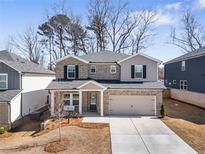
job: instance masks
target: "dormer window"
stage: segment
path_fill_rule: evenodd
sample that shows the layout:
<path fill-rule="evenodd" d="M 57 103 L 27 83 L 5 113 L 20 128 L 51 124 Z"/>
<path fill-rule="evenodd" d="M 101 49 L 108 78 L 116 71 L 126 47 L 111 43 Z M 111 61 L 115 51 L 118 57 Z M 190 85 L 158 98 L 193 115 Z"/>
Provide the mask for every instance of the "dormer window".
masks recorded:
<path fill-rule="evenodd" d="M 117 70 L 116 71 L 116 66 L 112 65 L 110 67 L 110 72 L 111 74 L 115 74 Z"/>
<path fill-rule="evenodd" d="M 96 66 L 95 65 L 91 65 L 90 67 L 90 71 L 91 73 L 95 73 L 96 71 Z"/>
<path fill-rule="evenodd" d="M 181 64 L 181 71 L 185 71 L 186 69 L 186 65 L 185 61 L 182 61 Z"/>
<path fill-rule="evenodd" d="M 67 78 L 70 79 L 74 79 L 76 76 L 76 71 L 75 67 L 76 69 L 75 65 L 68 65 L 67 68 Z"/>
<path fill-rule="evenodd" d="M 4 73 L 0 73 L 0 88 L 1 90 L 5 90 L 8 89 L 8 74 Z"/>

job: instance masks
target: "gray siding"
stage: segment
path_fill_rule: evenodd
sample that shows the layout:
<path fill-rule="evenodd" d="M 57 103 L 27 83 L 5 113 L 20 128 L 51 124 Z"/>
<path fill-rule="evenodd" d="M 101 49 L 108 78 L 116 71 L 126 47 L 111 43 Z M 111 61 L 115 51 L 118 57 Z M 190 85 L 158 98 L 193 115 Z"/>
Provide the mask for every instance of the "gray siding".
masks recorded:
<path fill-rule="evenodd" d="M 20 89 L 20 76 L 19 72 L 18 72 L 12 68 L 7 65 L 3 63 L 0 63 L 0 73 L 7 73 L 8 75 L 8 88 L 9 90 Z"/>
<path fill-rule="evenodd" d="M 181 62 L 182 61 L 168 64 L 165 65 L 165 86 L 168 87 L 173 88 L 180 89 L 180 80 L 187 80 L 187 82 L 188 90 L 191 91 L 205 93 L 205 56 L 201 57 L 191 59 L 187 60 L 186 61 L 186 69 L 185 71 L 181 71 Z M 176 84 L 173 83 L 173 80 L 176 80 Z"/>
<path fill-rule="evenodd" d="M 157 81 L 158 79 L 158 66 L 157 62 L 154 61 L 145 57 L 138 55 L 140 56 L 136 56 L 130 59 L 125 61 L 120 64 L 121 66 L 121 81 Z M 141 79 L 131 78 L 131 65 L 146 65 L 146 77 L 145 79 Z"/>

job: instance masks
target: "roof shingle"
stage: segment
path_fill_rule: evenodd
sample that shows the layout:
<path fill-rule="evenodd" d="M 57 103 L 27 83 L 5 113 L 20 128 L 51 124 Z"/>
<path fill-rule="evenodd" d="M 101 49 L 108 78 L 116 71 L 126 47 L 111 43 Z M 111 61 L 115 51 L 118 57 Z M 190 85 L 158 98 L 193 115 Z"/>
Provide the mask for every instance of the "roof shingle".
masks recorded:
<path fill-rule="evenodd" d="M 29 61 L 13 53 L 9 52 L 5 50 L 1 51 L 0 52 L 0 61 L 1 61 L 11 67 L 20 72 L 25 73 L 31 73 L 48 74 L 55 74 L 54 72 L 44 68 L 45 67 L 43 67 L 39 65 Z"/>
<path fill-rule="evenodd" d="M 194 58 L 198 57 L 205 56 L 205 47 L 203 47 L 195 51 L 187 53 L 183 55 L 173 59 L 163 64 L 167 64 L 181 61 Z"/>
<path fill-rule="evenodd" d="M 125 54 L 121 53 L 119 53 L 108 51 L 100 51 L 102 52 L 98 52 L 85 55 L 81 56 L 78 57 L 80 58 L 87 61 L 92 62 L 102 62 L 100 63 L 107 62 L 116 62 L 126 58 L 130 56 L 130 55 Z"/>
<path fill-rule="evenodd" d="M 15 96 L 21 92 L 21 90 L 7 90 L 5 91 L 0 91 L 0 102 L 10 102 Z"/>

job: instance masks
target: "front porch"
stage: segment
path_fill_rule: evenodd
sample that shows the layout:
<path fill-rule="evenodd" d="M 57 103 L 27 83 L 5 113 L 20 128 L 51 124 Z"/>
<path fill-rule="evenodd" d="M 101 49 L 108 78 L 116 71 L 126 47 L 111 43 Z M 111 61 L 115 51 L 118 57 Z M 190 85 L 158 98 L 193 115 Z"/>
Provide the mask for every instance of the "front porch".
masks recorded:
<path fill-rule="evenodd" d="M 80 86 L 77 91 L 76 89 L 74 90 L 70 89 L 66 90 L 50 90 L 51 98 L 50 104 L 51 110 L 51 115 L 54 116 L 58 114 L 59 108 L 63 108 L 61 109 L 68 111 L 72 111 L 79 112 L 81 115 L 89 113 L 94 113 L 97 115 L 104 116 L 103 108 L 103 104 L 104 100 L 103 101 L 104 96 L 103 93 L 105 89 L 105 88 L 100 85 L 99 85 L 94 82 L 87 82 L 87 83 Z"/>

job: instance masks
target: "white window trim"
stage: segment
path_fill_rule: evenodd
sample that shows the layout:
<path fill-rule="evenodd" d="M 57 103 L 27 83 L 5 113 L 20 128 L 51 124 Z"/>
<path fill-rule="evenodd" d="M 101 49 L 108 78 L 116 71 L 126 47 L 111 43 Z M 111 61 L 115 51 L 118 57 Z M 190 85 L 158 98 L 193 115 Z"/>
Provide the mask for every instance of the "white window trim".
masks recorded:
<path fill-rule="evenodd" d="M 0 90 L 4 90 L 8 89 L 8 74 L 6 73 L 0 73 L 0 75 L 2 75 L 6 76 L 6 88 L 0 88 Z"/>
<path fill-rule="evenodd" d="M 134 65 L 134 77 L 137 79 L 143 79 L 143 65 Z M 142 71 L 139 73 L 142 73 L 142 76 L 140 77 L 136 77 L 136 68 L 137 66 L 141 66 L 142 67 Z"/>
<path fill-rule="evenodd" d="M 75 67 L 75 65 L 67 65 L 67 79 L 75 79 L 75 76 L 76 76 L 76 70 L 74 71 L 74 74 L 75 74 L 74 77 L 69 77 L 69 71 L 68 71 L 69 66 L 74 66 Z M 75 68 L 76 69 L 76 68 Z M 73 72 L 72 73 L 73 73 Z"/>
<path fill-rule="evenodd" d="M 180 80 L 180 85 L 179 83 L 180 89 L 181 90 L 188 90 L 187 81 L 187 80 Z M 184 82 L 186 81 L 186 89 L 183 87 L 185 87 Z M 181 83 L 181 82 L 183 82 L 182 86 Z M 182 87 L 184 88 L 181 88 Z"/>
<path fill-rule="evenodd" d="M 112 74 L 116 74 L 117 70 L 117 67 L 115 65 L 111 65 L 110 68 L 110 73 Z M 112 70 L 114 67 L 114 72 L 112 72 Z"/>
<path fill-rule="evenodd" d="M 176 84 L 176 80 L 173 80 L 173 84 Z"/>
<path fill-rule="evenodd" d="M 68 105 L 73 106 L 73 100 L 79 100 L 81 98 L 75 99 L 73 97 L 74 94 L 78 94 L 79 96 L 79 93 L 65 93 L 62 95 L 69 94 L 70 95 L 69 99 L 67 99 L 63 97 L 63 101 L 70 100 L 70 104 Z"/>
<path fill-rule="evenodd" d="M 96 65 L 91 65 L 90 67 L 90 73 L 96 73 Z M 95 70 L 95 72 L 93 72 L 91 71 L 92 69 L 93 66 Z"/>

